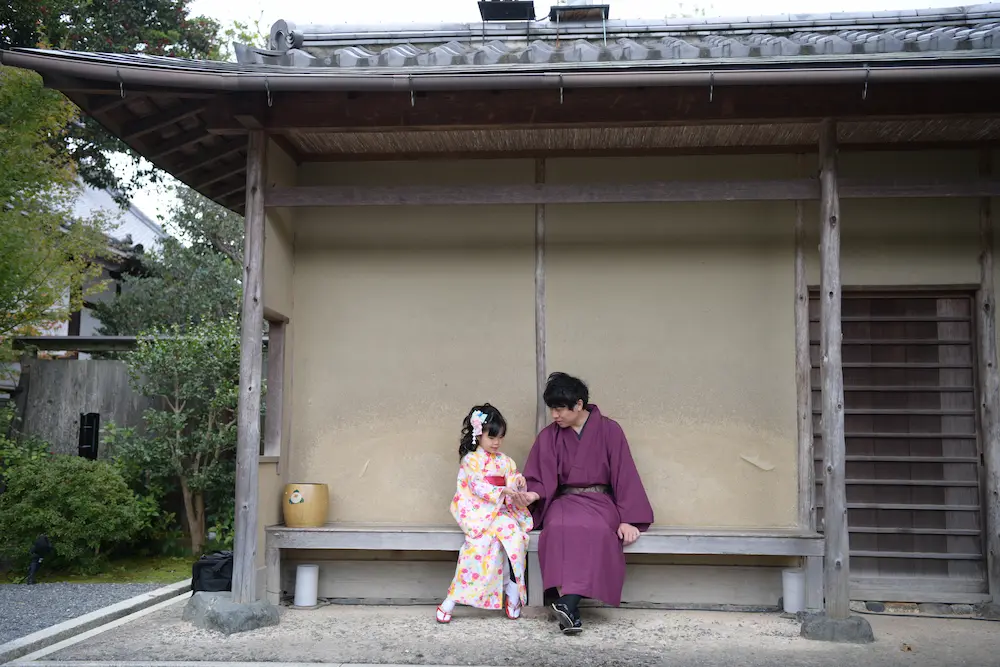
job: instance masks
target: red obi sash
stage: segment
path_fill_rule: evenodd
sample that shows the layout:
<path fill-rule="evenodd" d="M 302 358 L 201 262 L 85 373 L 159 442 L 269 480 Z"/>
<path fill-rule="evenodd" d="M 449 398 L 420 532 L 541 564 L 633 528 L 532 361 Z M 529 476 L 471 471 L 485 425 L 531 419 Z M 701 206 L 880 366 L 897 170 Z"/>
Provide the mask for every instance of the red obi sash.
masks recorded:
<path fill-rule="evenodd" d="M 505 476 L 485 476 L 484 478 L 486 481 L 494 486 L 502 487 L 506 485 L 506 481 Z"/>

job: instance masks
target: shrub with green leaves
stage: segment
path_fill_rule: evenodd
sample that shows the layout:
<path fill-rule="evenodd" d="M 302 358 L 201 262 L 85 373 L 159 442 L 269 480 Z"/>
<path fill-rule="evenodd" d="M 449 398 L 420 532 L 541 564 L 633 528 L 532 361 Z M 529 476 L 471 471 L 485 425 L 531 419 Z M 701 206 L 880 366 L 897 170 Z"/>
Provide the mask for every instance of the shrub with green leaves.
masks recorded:
<path fill-rule="evenodd" d="M 73 572 L 88 573 L 97 571 L 110 553 L 117 547 L 127 545 L 146 528 L 155 509 L 145 506 L 148 501 L 141 499 L 130 489 L 115 465 L 102 461 L 91 461 L 77 456 L 55 456 L 50 458 L 24 462 L 5 471 L 6 490 L 0 496 L 0 552 L 17 566 L 22 568 L 28 563 L 31 545 L 39 534 L 47 534 L 55 551 L 47 560 L 53 567 Z"/>

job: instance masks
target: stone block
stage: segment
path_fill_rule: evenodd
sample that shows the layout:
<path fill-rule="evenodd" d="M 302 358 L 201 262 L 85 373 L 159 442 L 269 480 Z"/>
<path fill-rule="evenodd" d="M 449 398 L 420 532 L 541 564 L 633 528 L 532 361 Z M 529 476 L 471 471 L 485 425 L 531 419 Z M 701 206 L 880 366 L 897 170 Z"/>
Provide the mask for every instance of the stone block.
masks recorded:
<path fill-rule="evenodd" d="M 182 620 L 193 623 L 198 628 L 220 632 L 229 635 L 275 625 L 279 622 L 278 608 L 262 600 L 248 604 L 238 604 L 232 601 L 231 594 L 227 592 L 219 593 L 197 592 L 189 600 L 182 615 Z"/>
<path fill-rule="evenodd" d="M 820 641 L 863 644 L 875 642 L 872 629 L 868 621 L 860 616 L 851 616 L 841 619 L 828 618 L 824 613 L 807 616 L 803 623 L 800 634 L 805 638 Z"/>

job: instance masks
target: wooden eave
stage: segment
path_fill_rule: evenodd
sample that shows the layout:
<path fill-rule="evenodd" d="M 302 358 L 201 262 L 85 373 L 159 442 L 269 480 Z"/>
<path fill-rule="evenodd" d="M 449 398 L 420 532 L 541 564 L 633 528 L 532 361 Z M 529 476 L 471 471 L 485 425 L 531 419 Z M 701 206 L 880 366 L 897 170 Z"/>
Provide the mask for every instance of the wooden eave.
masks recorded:
<path fill-rule="evenodd" d="M 318 78 L 285 79 L 274 67 L 262 67 L 264 87 L 226 78 L 225 90 L 211 89 L 202 80 L 195 85 L 143 84 L 133 69 L 127 80 L 108 81 L 106 69 L 90 76 L 86 67 L 77 68 L 72 75 L 45 68 L 45 56 L 36 59 L 47 86 L 64 92 L 79 107 L 150 162 L 211 199 L 240 214 L 244 211 L 247 131 L 261 128 L 297 163 L 319 161 L 729 153 L 815 152 L 821 119 L 836 118 L 841 150 L 955 149 L 1000 145 L 1000 93 L 996 67 L 950 79 L 925 80 L 921 77 L 869 80 L 860 72 L 856 80 L 832 83 L 786 83 L 738 85 L 713 76 L 709 84 L 522 88 L 424 89 L 371 90 L 364 77 L 356 77 L 356 90 L 345 90 L 342 78 L 332 90 L 324 90 Z M 294 81 L 307 81 L 310 90 L 294 90 Z M 146 67 L 163 75 L 164 68 Z M 183 81 L 196 80 L 186 72 Z"/>

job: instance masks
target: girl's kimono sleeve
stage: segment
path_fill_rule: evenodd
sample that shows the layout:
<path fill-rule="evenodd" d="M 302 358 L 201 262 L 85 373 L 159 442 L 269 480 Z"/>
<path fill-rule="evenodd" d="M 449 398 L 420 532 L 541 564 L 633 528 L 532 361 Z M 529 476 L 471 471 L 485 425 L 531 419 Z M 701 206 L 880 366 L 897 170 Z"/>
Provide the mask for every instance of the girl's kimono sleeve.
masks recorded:
<path fill-rule="evenodd" d="M 525 463 L 524 472 L 528 491 L 539 494 L 539 499 L 530 506 L 534 528 L 543 529 L 543 520 L 549 504 L 556 494 L 558 485 L 558 462 L 555 455 L 554 438 L 550 430 L 550 426 L 540 432 L 533 446 Z"/>
<path fill-rule="evenodd" d="M 484 459 L 475 452 L 466 455 L 462 460 L 460 474 L 464 477 L 464 481 L 471 494 L 493 505 L 499 504 L 502 499 L 501 489 L 487 482 L 484 476 Z"/>
<path fill-rule="evenodd" d="M 622 429 L 616 422 L 609 422 L 606 434 L 608 445 L 612 488 L 621 522 L 631 524 L 642 532 L 646 531 L 654 521 L 653 511 L 630 451 L 629 445 Z"/>

